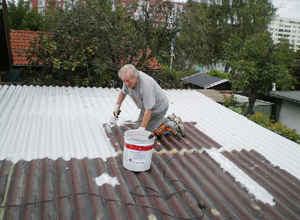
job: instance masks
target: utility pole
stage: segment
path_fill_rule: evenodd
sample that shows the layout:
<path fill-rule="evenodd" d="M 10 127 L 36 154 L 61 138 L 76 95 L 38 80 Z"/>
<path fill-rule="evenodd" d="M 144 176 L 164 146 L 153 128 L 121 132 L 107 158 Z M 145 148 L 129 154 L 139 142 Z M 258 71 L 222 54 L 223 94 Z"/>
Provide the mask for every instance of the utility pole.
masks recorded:
<path fill-rule="evenodd" d="M 172 68 L 173 58 L 174 56 L 175 58 L 174 52 L 173 54 L 175 44 L 175 40 L 176 39 L 172 38 L 171 43 L 171 55 L 170 66 L 170 70 Z"/>

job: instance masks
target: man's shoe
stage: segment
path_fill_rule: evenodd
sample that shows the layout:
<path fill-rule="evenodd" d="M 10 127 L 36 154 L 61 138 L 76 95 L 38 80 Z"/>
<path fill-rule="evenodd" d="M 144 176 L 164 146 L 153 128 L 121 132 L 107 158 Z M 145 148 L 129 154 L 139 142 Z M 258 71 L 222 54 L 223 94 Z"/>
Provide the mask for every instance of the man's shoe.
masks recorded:
<path fill-rule="evenodd" d="M 168 115 L 166 119 L 169 121 L 174 121 L 176 117 L 175 113 L 171 113 L 173 114 Z"/>
<path fill-rule="evenodd" d="M 178 116 L 172 121 L 174 121 L 176 125 L 175 124 L 175 129 L 183 136 L 185 136 L 185 133 L 184 126 L 180 117 Z"/>

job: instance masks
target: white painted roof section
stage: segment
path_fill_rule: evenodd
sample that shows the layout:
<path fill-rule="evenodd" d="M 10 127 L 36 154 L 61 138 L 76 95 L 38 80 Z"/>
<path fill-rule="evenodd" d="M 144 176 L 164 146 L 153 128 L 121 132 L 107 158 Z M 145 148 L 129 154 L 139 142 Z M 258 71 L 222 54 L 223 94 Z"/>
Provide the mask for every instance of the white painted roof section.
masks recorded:
<path fill-rule="evenodd" d="M 210 84 L 210 85 L 205 86 L 204 89 L 208 89 L 217 85 L 224 83 L 228 81 L 228 79 L 221 79 L 221 80 Z"/>
<path fill-rule="evenodd" d="M 231 174 L 234 178 L 236 182 L 238 182 L 250 192 L 250 194 L 255 195 L 256 199 L 273 206 L 275 205 L 274 198 L 266 189 L 261 186 L 248 175 L 244 172 L 237 166 L 222 154 L 216 148 L 212 148 L 205 151 L 218 163 L 219 165 L 220 163 L 221 168 Z"/>
<path fill-rule="evenodd" d="M 19 86 L 5 86 L 0 86 L 0 160 L 8 159 L 15 163 L 21 160 L 29 161 L 35 159 L 47 157 L 54 160 L 58 158 L 69 160 L 73 157 L 79 159 L 86 157 L 91 158 L 102 158 L 105 162 L 107 158 L 117 156 L 104 131 L 103 124 L 109 123 L 120 89 L 97 88 Z M 170 106 L 167 114 L 174 113 L 181 117 L 183 121 L 192 122 L 197 122 L 196 127 L 210 137 L 223 146 L 218 152 L 244 149 L 249 150 L 253 149 L 266 157 L 273 165 L 278 166 L 300 179 L 300 146 L 293 142 L 262 127 L 252 122 L 245 117 L 215 102 L 209 98 L 194 90 L 166 90 L 170 102 Z M 138 118 L 139 111 L 133 101 L 128 96 L 121 107 L 121 112 L 118 124 L 121 124 L 128 120 L 134 121 Z"/>

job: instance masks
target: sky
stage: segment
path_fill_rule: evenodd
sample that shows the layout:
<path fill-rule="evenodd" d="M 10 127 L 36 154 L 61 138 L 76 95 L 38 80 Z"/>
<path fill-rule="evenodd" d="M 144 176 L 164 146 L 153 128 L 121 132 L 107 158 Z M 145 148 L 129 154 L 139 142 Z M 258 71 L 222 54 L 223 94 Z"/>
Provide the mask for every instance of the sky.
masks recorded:
<path fill-rule="evenodd" d="M 273 4 L 277 9 L 278 7 L 277 14 L 281 17 L 295 19 L 299 19 L 300 21 L 300 0 L 271 0 Z M 186 0 L 172 0 L 175 2 L 186 2 Z"/>
<path fill-rule="evenodd" d="M 272 0 L 273 4 L 277 9 L 278 7 L 277 14 L 281 17 L 295 19 L 299 19 L 300 21 L 300 0 Z"/>
<path fill-rule="evenodd" d="M 271 0 L 273 4 L 277 9 L 278 7 L 277 14 L 281 17 L 295 19 L 299 19 L 300 21 L 300 0 Z M 186 0 L 172 0 L 175 2 L 186 2 Z M 15 0 L 16 2 L 19 0 Z M 9 1 L 11 0 L 6 0 Z"/>

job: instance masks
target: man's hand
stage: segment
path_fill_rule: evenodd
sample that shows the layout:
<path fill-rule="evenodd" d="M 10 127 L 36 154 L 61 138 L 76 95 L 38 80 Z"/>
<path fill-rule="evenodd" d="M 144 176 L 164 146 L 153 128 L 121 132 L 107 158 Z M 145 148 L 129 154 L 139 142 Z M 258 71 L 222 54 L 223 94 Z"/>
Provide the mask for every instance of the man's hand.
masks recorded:
<path fill-rule="evenodd" d="M 145 131 L 145 127 L 140 127 L 136 130 L 142 131 Z"/>
<path fill-rule="evenodd" d="M 121 111 L 120 109 L 120 105 L 118 103 L 117 105 L 116 103 L 115 108 L 113 112 L 114 117 L 118 118 L 119 115 Z"/>

